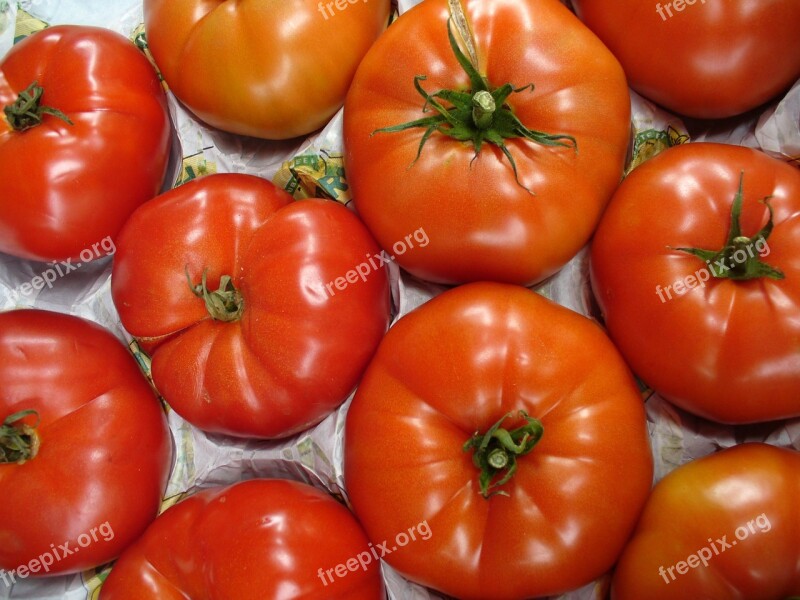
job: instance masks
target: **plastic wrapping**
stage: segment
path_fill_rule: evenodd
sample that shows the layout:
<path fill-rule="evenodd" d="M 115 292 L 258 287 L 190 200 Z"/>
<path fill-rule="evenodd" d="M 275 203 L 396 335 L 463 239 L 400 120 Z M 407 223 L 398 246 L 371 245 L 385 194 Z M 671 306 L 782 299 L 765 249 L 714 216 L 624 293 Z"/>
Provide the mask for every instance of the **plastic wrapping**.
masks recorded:
<path fill-rule="evenodd" d="M 200 489 L 257 477 L 283 477 L 308 482 L 346 500 L 343 475 L 343 431 L 348 402 L 311 430 L 281 441 L 238 440 L 209 435 L 195 428 L 171 411 L 168 416 L 177 454 L 166 495 L 165 507 Z M 206 173 L 223 172 L 251 173 L 272 180 L 300 195 L 314 193 L 313 173 L 331 176 L 331 185 L 317 190 L 346 204 L 350 198 L 345 183 L 336 179 L 342 152 L 341 110 L 322 131 L 305 139 L 273 142 L 244 138 L 215 130 L 197 121 L 169 94 L 169 105 L 175 129 L 171 166 L 164 189 Z M 130 337 L 122 328 L 110 296 L 111 257 L 105 257 L 57 278 L 53 285 L 35 289 L 31 282 L 54 265 L 22 261 L 0 254 L 0 310 L 34 307 L 75 314 L 103 324 L 128 344 Z M 737 443 L 757 440 L 800 450 L 800 420 L 754 427 L 726 427 L 696 418 L 644 391 L 657 480 L 681 464 Z M 20 22 L 23 35 L 45 24 L 67 23 L 106 26 L 141 42 L 142 0 L 22 0 L 20 6 L 0 0 L 0 55 L 4 55 L 15 41 L 15 25 Z M 776 101 L 760 114 L 726 122 L 724 127 L 697 128 L 693 140 L 707 139 L 757 147 L 783 159 L 800 157 L 800 82 L 783 98 Z M 690 131 L 679 118 L 664 112 L 632 92 L 633 125 L 631 163 L 646 159 L 648 154 L 669 145 L 687 142 Z M 96 598 L 99 585 L 109 568 L 69 577 L 19 580 L 13 587 L 0 583 L 0 598 L 52 600 Z M 534 289 L 583 315 L 594 316 L 588 277 L 588 252 L 584 249 L 556 275 Z M 443 287 L 418 281 L 390 265 L 395 320 L 442 291 Z M 384 563 L 384 575 L 391 600 L 431 600 L 441 597 L 406 581 Z M 605 579 L 563 596 L 561 600 L 601 600 L 606 594 L 609 580 Z M 398 7 L 401 14 L 420 0 L 399 0 Z"/>

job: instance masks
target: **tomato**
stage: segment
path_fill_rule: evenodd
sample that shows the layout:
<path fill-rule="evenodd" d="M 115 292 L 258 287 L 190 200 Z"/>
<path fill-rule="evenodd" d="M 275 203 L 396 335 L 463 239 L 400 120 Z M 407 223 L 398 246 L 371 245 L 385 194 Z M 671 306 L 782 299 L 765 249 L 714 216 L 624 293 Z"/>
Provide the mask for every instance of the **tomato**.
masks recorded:
<path fill-rule="evenodd" d="M 0 231 L 0 251 L 26 259 L 45 261 L 72 259 L 109 237 L 114 238 L 132 210 L 158 193 L 164 178 L 169 154 L 171 128 L 164 93 L 154 69 L 142 53 L 127 39 L 107 29 L 68 25 L 48 28 L 21 41 L 0 61 L 0 106 L 5 107 L 5 119 L 0 120 Z"/>
<path fill-rule="evenodd" d="M 431 243 L 396 256 L 399 265 L 420 278 L 443 283 L 489 280 L 530 284 L 552 275 L 586 244 L 608 200 L 621 179 L 630 130 L 630 98 L 622 69 L 606 47 L 557 0 L 471 0 L 464 3 L 477 50 L 477 70 L 459 64 L 448 37 L 448 27 L 456 39 L 457 25 L 450 23 L 447 0 L 426 0 L 399 17 L 369 51 L 357 73 L 347 97 L 344 113 L 345 164 L 356 208 L 381 246 L 387 250 L 421 227 L 428 234 Z M 433 102 L 452 109 L 445 118 L 458 121 L 457 127 L 442 123 L 404 129 L 379 130 L 438 115 Z M 473 112 L 473 102 L 487 103 L 477 114 Z M 452 90 L 436 99 L 438 90 Z"/>
<path fill-rule="evenodd" d="M 591 252 L 592 285 L 611 336 L 636 373 L 666 399 L 694 414 L 723 423 L 746 423 L 800 416 L 800 231 L 800 171 L 758 151 L 738 146 L 706 143 L 675 146 L 636 168 L 621 185 L 597 229 Z M 738 202 L 741 214 L 735 217 Z"/>
<path fill-rule="evenodd" d="M 380 564 L 374 559 L 361 526 L 347 509 L 327 494 L 306 484 L 285 480 L 250 480 L 226 487 L 206 489 L 191 496 L 164 512 L 114 566 L 100 593 L 101 600 L 138 600 L 145 597 L 163 600 L 199 600 L 207 598 L 235 598 L 243 600 L 321 600 L 326 599 L 385 600 Z"/>
<path fill-rule="evenodd" d="M 463 600 L 523 599 L 564 592 L 587 584 L 611 568 L 630 534 L 651 487 L 653 469 L 642 400 L 628 368 L 602 329 L 586 318 L 521 287 L 496 283 L 471 283 L 445 292 L 398 320 L 385 336 L 357 391 L 346 418 L 344 454 L 345 483 L 354 511 L 373 543 L 397 541 L 383 559 L 409 579 Z M 400 544 L 400 535 L 421 522 L 430 533 L 429 539 Z"/>
<path fill-rule="evenodd" d="M 623 65 L 630 84 L 637 92 L 673 111 L 693 117 L 720 118 L 739 114 L 761 105 L 785 90 L 800 77 L 800 37 L 796 34 L 800 21 L 800 4 L 795 0 L 729 0 L 722 2 L 699 0 L 622 0 L 611 7 L 603 0 L 572 0 L 576 13 L 608 46 Z"/>
<path fill-rule="evenodd" d="M 676 469 L 656 485 L 633 535 L 617 565 L 612 584 L 612 600 L 668 600 L 690 598 L 713 600 L 785 600 L 800 593 L 800 512 L 797 499 L 800 494 L 800 452 L 759 443 L 747 443 L 698 459 Z"/>
<path fill-rule="evenodd" d="M 349 396 L 389 324 L 390 310 L 389 282 L 374 240 L 353 213 L 338 203 L 316 199 L 293 202 L 290 196 L 266 180 L 250 175 L 225 174 L 205 176 L 162 195 L 136 210 L 119 236 L 110 289 L 124 328 L 151 350 L 153 382 L 173 409 L 196 426 L 207 431 L 245 437 L 276 438 L 302 431 L 322 420 Z"/>
<path fill-rule="evenodd" d="M 244 2 L 193 0 L 144 0 L 144 18 L 150 50 L 172 92 L 200 119 L 217 128 L 238 134 L 270 139 L 285 139 L 307 134 L 325 125 L 340 108 L 359 62 L 367 50 L 388 24 L 390 0 L 281 0 L 259 0 Z"/>
<path fill-rule="evenodd" d="M 0 463 L 0 574 L 8 586 L 25 577 L 74 573 L 109 562 L 134 541 L 157 515 L 171 466 L 172 444 L 163 409 L 130 353 L 111 333 L 98 325 L 70 315 L 32 309 L 0 313 Z"/>

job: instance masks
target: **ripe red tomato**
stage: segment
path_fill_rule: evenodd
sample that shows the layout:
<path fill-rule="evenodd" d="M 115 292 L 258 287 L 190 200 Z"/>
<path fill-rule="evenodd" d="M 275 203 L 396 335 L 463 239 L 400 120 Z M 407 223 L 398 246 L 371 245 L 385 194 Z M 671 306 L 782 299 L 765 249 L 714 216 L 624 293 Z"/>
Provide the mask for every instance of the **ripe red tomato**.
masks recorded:
<path fill-rule="evenodd" d="M 5 107 L 6 118 L 0 122 L 0 251 L 19 257 L 43 261 L 71 259 L 109 237 L 114 238 L 132 210 L 158 193 L 163 181 L 169 155 L 171 129 L 163 89 L 151 64 L 129 40 L 107 29 L 69 25 L 48 28 L 16 44 L 0 63 L 0 106 Z"/>
<path fill-rule="evenodd" d="M 205 0 L 144 0 L 144 18 L 150 50 L 172 92 L 200 119 L 217 128 L 234 133 L 270 139 L 285 139 L 307 134 L 325 125 L 340 108 L 360 60 L 389 22 L 390 0 L 281 0 L 259 0 L 244 2 L 209 2 Z"/>
<path fill-rule="evenodd" d="M 572 0 L 577 14 L 608 46 L 623 65 L 631 87 L 644 96 L 675 112 L 698 118 L 721 118 L 739 114 L 758 106 L 785 90 L 800 77 L 800 3 L 795 0 L 728 0 L 721 2 L 702 0 L 621 0 L 610 6 L 606 0 Z"/>
<path fill-rule="evenodd" d="M 344 114 L 345 163 L 357 210 L 382 247 L 388 249 L 422 227 L 431 241 L 396 257 L 399 265 L 420 278 L 445 283 L 490 280 L 530 284 L 556 272 L 586 244 L 608 200 L 621 179 L 630 131 L 630 98 L 622 69 L 609 50 L 557 0 L 471 0 L 464 3 L 476 44 L 478 71 L 469 76 L 454 54 L 448 39 L 448 1 L 426 0 L 402 15 L 368 52 L 357 73 L 347 97 Z M 433 103 L 453 108 L 446 118 L 460 122 L 456 127 L 440 123 L 427 138 L 428 120 L 420 127 L 389 132 L 376 130 L 438 115 Z M 439 89 L 456 91 L 426 101 L 416 86 L 433 96 Z M 542 133 L 527 132 L 540 143 L 521 136 L 526 127 Z M 473 101 L 487 104 L 478 114 L 473 112 Z M 508 155 L 490 140 L 505 144 Z M 497 88 L 490 102 L 486 93 Z M 512 137 L 503 142 L 499 132 Z"/>
<path fill-rule="evenodd" d="M 630 534 L 651 487 L 653 468 L 642 400 L 629 370 L 603 331 L 591 321 L 522 287 L 493 283 L 472 283 L 445 292 L 396 322 L 383 340 L 358 389 L 347 415 L 345 434 L 345 482 L 353 508 L 373 543 L 389 540 L 385 561 L 411 580 L 465 600 L 512 600 L 562 593 L 585 585 L 610 569 Z M 423 522 L 430 539 L 401 543 L 400 535 Z M 503 463 L 513 476 L 505 484 Z M 482 465 L 487 476 L 478 477 Z"/>
<path fill-rule="evenodd" d="M 221 174 L 194 180 L 145 204 L 133 214 L 120 235 L 112 275 L 112 296 L 124 327 L 151 350 L 153 380 L 169 404 L 185 419 L 207 431 L 246 437 L 276 438 L 302 431 L 322 420 L 349 396 L 388 326 L 390 314 L 388 279 L 373 238 L 353 213 L 336 202 L 315 199 L 296 202 L 268 181 L 251 175 Z"/>
<path fill-rule="evenodd" d="M 171 466 L 172 444 L 162 407 L 127 349 L 109 332 L 98 325 L 73 316 L 32 309 L 0 313 L 0 418 L 0 489 L 0 572 L 7 586 L 25 577 L 75 573 L 109 562 L 140 535 L 157 514 Z"/>
<path fill-rule="evenodd" d="M 800 494 L 800 452 L 757 443 L 750 443 L 730 448 L 679 467 L 658 483 L 649 499 L 633 536 L 623 552 L 615 571 L 612 587 L 612 600 L 669 600 L 694 598 L 708 600 L 785 600 L 800 595 L 800 515 L 797 507 Z"/>
<path fill-rule="evenodd" d="M 136 543 L 115 564 L 100 593 L 101 600 L 140 600 L 145 597 L 172 600 L 215 598 L 233 598 L 243 600 L 385 600 L 385 595 L 380 566 L 359 523 L 347 509 L 327 494 L 308 485 L 286 480 L 250 480 L 226 487 L 203 490 L 165 511 Z"/>
<path fill-rule="evenodd" d="M 597 230 L 591 252 L 592 285 L 611 336 L 635 372 L 666 399 L 695 414 L 724 423 L 746 423 L 800 416 L 800 257 L 800 171 L 753 149 L 723 144 L 695 143 L 673 147 L 633 170 L 616 193 Z M 740 183 L 742 187 L 740 219 L 734 216 Z"/>

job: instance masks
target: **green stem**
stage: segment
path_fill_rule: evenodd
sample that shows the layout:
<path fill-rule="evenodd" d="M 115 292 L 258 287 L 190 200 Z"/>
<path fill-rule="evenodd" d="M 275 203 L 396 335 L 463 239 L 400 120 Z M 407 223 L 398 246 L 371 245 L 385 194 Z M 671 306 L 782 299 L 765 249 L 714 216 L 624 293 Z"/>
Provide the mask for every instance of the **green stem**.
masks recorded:
<path fill-rule="evenodd" d="M 4 107 L 4 113 L 9 124 L 15 131 L 24 131 L 42 123 L 44 114 L 49 114 L 58 118 L 70 125 L 75 125 L 63 112 L 55 108 L 41 105 L 41 100 L 45 90 L 35 81 L 20 93 L 16 101 L 12 104 Z"/>
<path fill-rule="evenodd" d="M 209 291 L 207 285 L 207 268 L 203 272 L 200 284 L 194 285 L 189 274 L 187 264 L 185 271 L 190 290 L 198 297 L 204 300 L 206 308 L 212 319 L 224 322 L 231 322 L 238 321 L 243 314 L 244 304 L 241 294 L 235 287 L 230 276 L 225 275 L 220 278 L 219 287 L 214 291 Z"/>
<path fill-rule="evenodd" d="M 473 112 L 473 120 L 476 127 L 481 130 L 486 130 L 492 125 L 497 106 L 493 96 L 487 90 L 480 90 L 472 96 Z"/>
<path fill-rule="evenodd" d="M 492 144 L 501 150 L 511 166 L 516 182 L 528 192 L 533 193 L 520 182 L 515 159 L 506 144 L 506 140 L 519 138 L 546 146 L 571 148 L 577 153 L 577 140 L 568 134 L 553 134 L 532 130 L 522 123 L 506 100 L 513 94 L 534 90 L 533 83 L 516 88 L 509 82 L 494 88 L 478 70 L 474 40 L 465 14 L 459 0 L 451 0 L 449 4 L 451 15 L 447 22 L 449 43 L 458 63 L 470 79 L 470 88 L 465 91 L 443 89 L 431 94 L 422 87 L 421 82 L 426 80 L 426 75 L 417 75 L 414 80 L 414 87 L 424 100 L 422 107 L 423 114 L 432 108 L 437 113 L 401 124 L 376 129 L 373 133 L 394 133 L 416 128 L 424 129 L 415 157 L 409 168 L 413 166 L 419 158 L 426 143 L 431 136 L 437 133 L 473 145 L 476 159 L 485 143 Z M 462 50 L 453 32 L 454 26 L 467 50 Z"/>
<path fill-rule="evenodd" d="M 780 270 L 760 260 L 770 253 L 767 240 L 773 229 L 773 210 L 769 202 L 769 197 L 762 199 L 768 210 L 769 216 L 767 224 L 752 237 L 742 236 L 740 222 L 743 200 L 743 185 L 744 171 L 740 175 L 739 186 L 732 205 L 729 230 L 727 241 L 721 250 L 712 250 L 688 247 L 674 248 L 669 249 L 687 253 L 702 259 L 707 263 L 710 274 L 715 278 L 742 281 L 765 277 L 769 279 L 778 280 L 784 279 L 785 275 Z"/>
<path fill-rule="evenodd" d="M 525 420 L 524 424 L 510 431 L 501 427 L 503 421 L 515 414 L 510 411 L 499 420 L 485 433 L 476 432 L 461 448 L 465 451 L 473 450 L 473 462 L 480 472 L 479 481 L 481 494 L 486 498 L 496 495 L 508 496 L 507 492 L 500 490 L 490 491 L 510 481 L 517 469 L 517 459 L 531 452 L 543 435 L 543 427 L 540 421 L 530 417 L 523 411 L 519 411 L 518 416 Z"/>
<path fill-rule="evenodd" d="M 25 410 L 13 414 L 7 417 L 0 426 L 0 464 L 16 463 L 20 464 L 32 459 L 37 455 L 39 448 L 39 438 L 36 430 L 40 421 L 38 414 L 35 410 Z M 24 419 L 30 416 L 36 416 L 36 423 L 32 426 L 24 423 Z"/>

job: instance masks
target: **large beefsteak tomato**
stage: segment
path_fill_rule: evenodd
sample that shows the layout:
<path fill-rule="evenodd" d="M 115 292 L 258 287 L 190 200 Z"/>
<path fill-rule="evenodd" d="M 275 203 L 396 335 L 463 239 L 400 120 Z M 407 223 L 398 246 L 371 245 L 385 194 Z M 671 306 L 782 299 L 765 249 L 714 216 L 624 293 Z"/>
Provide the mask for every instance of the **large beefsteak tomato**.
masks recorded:
<path fill-rule="evenodd" d="M 0 419 L 0 495 L 0 572 L 7 586 L 25 577 L 74 573 L 109 562 L 139 536 L 157 515 L 171 466 L 172 444 L 163 409 L 137 364 L 122 343 L 99 325 L 68 315 L 33 309 L 0 313 Z"/>
<path fill-rule="evenodd" d="M 396 256 L 399 265 L 420 278 L 444 283 L 489 280 L 528 284 L 540 281 L 558 270 L 586 244 L 621 177 L 630 134 L 630 98 L 623 71 L 606 47 L 559 0 L 465 0 L 466 23 L 450 15 L 448 0 L 425 0 L 399 17 L 369 51 L 357 72 L 344 107 L 344 137 L 346 170 L 357 211 L 385 250 L 422 226 L 431 243 Z M 475 58 L 470 53 L 461 37 L 474 40 Z M 394 128 L 416 120 L 418 127 Z"/>
<path fill-rule="evenodd" d="M 130 41 L 109 29 L 69 25 L 47 28 L 16 44 L 0 62 L 0 106 L 4 107 L 5 118 L 0 121 L 0 251 L 19 257 L 42 261 L 69 260 L 118 232 L 131 212 L 140 204 L 154 197 L 161 188 L 169 156 L 171 128 L 163 89 L 151 64 Z"/>
<path fill-rule="evenodd" d="M 345 484 L 354 509 L 372 542 L 388 549 L 384 559 L 409 579 L 465 600 L 519 600 L 567 591 L 587 584 L 611 568 L 631 532 L 651 488 L 653 469 L 643 404 L 631 373 L 607 336 L 597 324 L 524 288 L 500 283 L 472 283 L 443 293 L 397 321 L 384 338 L 357 391 L 347 415 L 345 434 Z M 432 532 L 428 540 L 411 542 L 405 532 L 421 522 Z"/>
<path fill-rule="evenodd" d="M 276 438 L 298 432 L 318 423 L 349 396 L 389 324 L 390 298 L 386 269 L 374 258 L 380 250 L 364 226 L 352 212 L 336 202 L 315 199 L 296 201 L 268 181 L 252 175 L 221 174 L 202 177 L 155 198 L 135 211 L 120 234 L 112 274 L 112 296 L 124 327 L 151 351 L 153 381 L 171 407 L 196 426 L 208 431 L 247 437 Z"/>
<path fill-rule="evenodd" d="M 637 92 L 675 112 L 698 118 L 719 118 L 732 116 L 756 107 L 785 90 L 800 77 L 800 3 L 795 0 L 619 0 L 610 5 L 607 0 L 571 0 L 578 15 L 609 47 L 623 65 L 630 84 Z"/>
<path fill-rule="evenodd" d="M 698 459 L 676 469 L 655 486 L 637 526 L 616 567 L 612 585 L 612 600 L 789 600 L 800 596 L 800 452 L 759 443 L 747 443 Z"/>
<path fill-rule="evenodd" d="M 596 232 L 591 252 L 592 285 L 610 334 L 635 373 L 666 399 L 699 416 L 725 423 L 746 423 L 800 416 L 800 184 L 800 170 L 756 150 L 724 144 L 694 143 L 672 147 L 633 170 L 617 191 Z"/>
<path fill-rule="evenodd" d="M 151 51 L 172 92 L 200 119 L 213 126 L 233 133 L 271 139 L 284 139 L 307 134 L 321 127 L 340 109 L 356 69 L 363 56 L 389 22 L 390 0 L 251 0 L 246 2 L 209 0 L 144 0 L 144 14 L 147 36 Z"/>
<path fill-rule="evenodd" d="M 164 512 L 114 566 L 100 593 L 101 600 L 140 600 L 144 598 L 163 600 L 204 600 L 210 598 L 234 598 L 241 600 L 385 600 L 385 594 L 380 565 L 370 550 L 366 536 L 352 513 L 326 493 L 302 483 L 284 480 L 251 480 L 222 488 L 207 489 L 193 495 Z"/>

